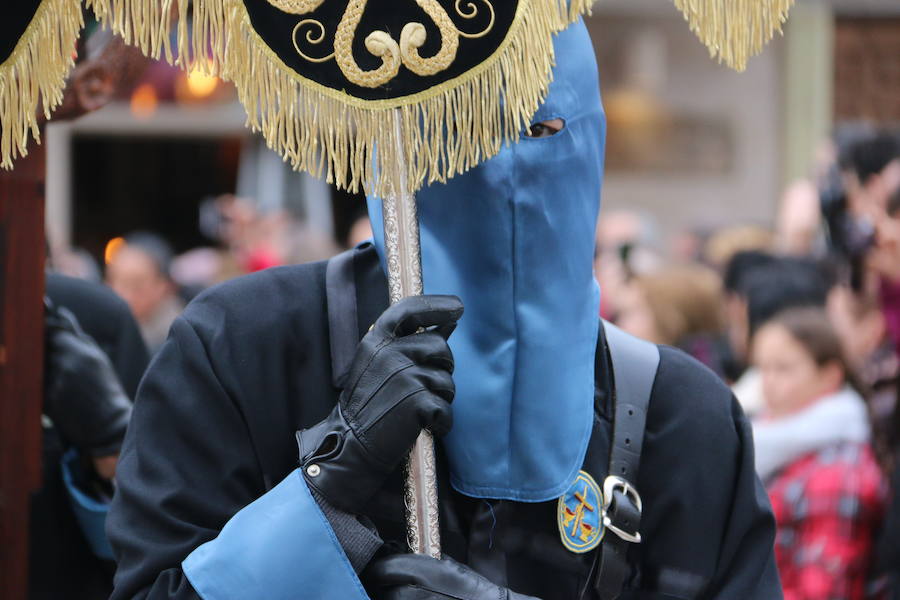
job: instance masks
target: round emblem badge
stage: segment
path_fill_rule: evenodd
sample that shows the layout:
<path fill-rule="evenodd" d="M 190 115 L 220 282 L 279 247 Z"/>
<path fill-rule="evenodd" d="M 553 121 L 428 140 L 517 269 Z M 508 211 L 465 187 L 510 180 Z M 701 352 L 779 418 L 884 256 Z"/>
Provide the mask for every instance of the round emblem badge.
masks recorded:
<path fill-rule="evenodd" d="M 558 525 L 562 542 L 567 549 L 575 553 L 586 553 L 596 548 L 602 540 L 605 530 L 602 519 L 603 495 L 601 489 L 592 477 L 586 471 L 581 471 L 564 495 L 558 499 Z"/>

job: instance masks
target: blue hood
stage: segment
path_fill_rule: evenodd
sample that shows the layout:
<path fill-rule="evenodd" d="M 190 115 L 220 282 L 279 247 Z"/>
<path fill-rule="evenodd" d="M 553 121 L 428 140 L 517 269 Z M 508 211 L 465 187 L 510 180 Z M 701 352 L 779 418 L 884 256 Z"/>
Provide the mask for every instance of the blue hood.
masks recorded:
<path fill-rule="evenodd" d="M 549 138 L 523 138 L 485 163 L 445 184 L 431 185 L 418 193 L 424 284 L 427 294 L 458 294 L 467 310 L 450 342 L 456 362 L 453 430 L 443 441 L 449 461 L 452 485 L 460 492 L 475 497 L 540 502 L 560 497 L 581 469 L 592 429 L 595 353 L 599 320 L 599 290 L 592 273 L 595 227 L 599 207 L 604 154 L 605 122 L 593 47 L 584 24 L 580 21 L 558 35 L 555 41 L 557 64 L 548 97 L 533 118 L 534 122 L 563 118 L 566 127 Z M 383 258 L 384 242 L 380 200 L 370 198 L 369 207 L 377 247 Z"/>

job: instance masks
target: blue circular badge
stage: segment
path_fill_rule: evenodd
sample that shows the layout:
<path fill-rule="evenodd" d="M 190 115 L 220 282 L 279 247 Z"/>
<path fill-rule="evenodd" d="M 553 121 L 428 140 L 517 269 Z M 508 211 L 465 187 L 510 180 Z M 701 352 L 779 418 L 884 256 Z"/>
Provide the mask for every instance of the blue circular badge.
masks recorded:
<path fill-rule="evenodd" d="M 569 550 L 575 553 L 586 553 L 596 548 L 600 543 L 605 532 L 602 517 L 603 497 L 601 489 L 592 477 L 586 471 L 581 471 L 564 495 L 559 498 L 558 505 L 558 524 L 562 543 Z"/>

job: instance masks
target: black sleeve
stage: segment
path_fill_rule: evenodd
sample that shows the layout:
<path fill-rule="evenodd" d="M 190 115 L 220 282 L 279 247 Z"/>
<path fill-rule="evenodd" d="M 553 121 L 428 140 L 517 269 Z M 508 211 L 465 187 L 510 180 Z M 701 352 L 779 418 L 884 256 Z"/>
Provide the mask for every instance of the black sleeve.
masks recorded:
<path fill-rule="evenodd" d="M 108 287 L 99 283 L 72 278 L 55 273 L 48 273 L 46 277 L 46 293 L 55 305 L 67 308 L 73 313 L 86 333 L 91 336 L 109 357 L 125 391 L 132 400 L 136 397 L 138 385 L 149 363 L 149 355 L 138 326 L 127 304 Z"/>
<path fill-rule="evenodd" d="M 112 600 L 137 598 L 158 599 L 198 599 L 179 565 L 198 546 L 214 538 L 231 516 L 265 492 L 260 469 L 241 414 L 221 385 L 210 363 L 205 349 L 192 325 L 182 317 L 175 321 L 169 337 L 142 383 L 117 468 L 117 492 L 108 518 L 107 532 L 115 552 L 118 566 Z"/>
<path fill-rule="evenodd" d="M 137 324 L 130 312 L 121 313 L 118 320 L 118 333 L 115 340 L 114 349 L 109 355 L 125 391 L 133 401 L 136 397 L 138 386 L 147 368 L 149 361 L 149 354 Z"/>
<path fill-rule="evenodd" d="M 719 600 L 738 598 L 749 600 L 777 600 L 783 597 L 775 560 L 774 549 L 775 525 L 768 496 L 755 471 L 752 430 L 736 399 L 731 397 L 735 428 L 738 438 L 737 469 L 730 501 L 730 510 L 724 536 L 721 542 L 718 564 L 709 598 Z"/>
<path fill-rule="evenodd" d="M 639 482 L 644 505 L 641 529 L 644 540 L 639 549 L 641 556 L 641 587 L 662 597 L 698 600 L 781 600 L 782 594 L 774 559 L 775 524 L 768 498 L 755 472 L 750 426 L 730 391 L 716 375 L 680 351 L 663 347 L 650 405 Z"/>

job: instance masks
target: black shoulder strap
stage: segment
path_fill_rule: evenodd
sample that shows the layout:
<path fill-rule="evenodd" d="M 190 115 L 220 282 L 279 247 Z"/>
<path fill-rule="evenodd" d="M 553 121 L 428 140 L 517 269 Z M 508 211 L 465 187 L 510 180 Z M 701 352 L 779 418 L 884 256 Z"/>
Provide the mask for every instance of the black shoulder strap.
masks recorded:
<path fill-rule="evenodd" d="M 356 249 L 351 249 L 329 259 L 326 268 L 326 294 L 328 314 L 333 383 L 334 387 L 343 388 L 343 380 L 349 371 L 359 339 L 356 285 L 353 266 Z"/>
<path fill-rule="evenodd" d="M 604 524 L 607 530 L 600 552 L 600 565 L 595 582 L 595 588 L 601 600 L 613 600 L 619 597 L 630 573 L 627 557 L 629 545 L 641 541 L 639 532 L 642 507 L 642 502 L 636 487 L 649 402 L 660 359 L 658 346 L 629 335 L 610 323 L 603 322 L 607 344 L 612 364 L 614 387 L 614 422 L 608 475 L 603 484 L 604 506 Z"/>

